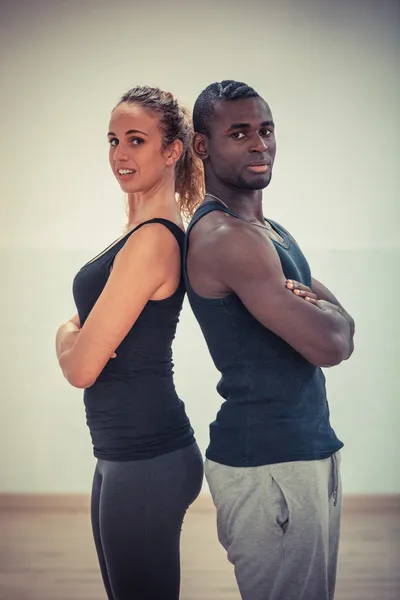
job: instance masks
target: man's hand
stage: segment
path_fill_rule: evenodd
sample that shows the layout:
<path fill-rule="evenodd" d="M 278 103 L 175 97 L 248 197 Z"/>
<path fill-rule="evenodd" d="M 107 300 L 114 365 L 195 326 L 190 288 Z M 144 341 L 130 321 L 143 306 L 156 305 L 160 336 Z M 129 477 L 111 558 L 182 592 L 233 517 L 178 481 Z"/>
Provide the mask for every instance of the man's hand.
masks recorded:
<path fill-rule="evenodd" d="M 295 295 L 303 298 L 309 302 L 317 306 L 322 310 L 335 310 L 344 316 L 346 315 L 344 309 L 340 306 L 326 299 L 320 299 L 311 289 L 311 288 L 295 280 L 286 280 L 286 287 L 292 291 Z"/>
<path fill-rule="evenodd" d="M 316 294 L 312 292 L 311 288 L 301 283 L 294 280 L 286 280 L 286 287 L 292 291 L 296 295 L 303 298 L 307 301 L 313 304 L 318 305 L 318 298 Z"/>
<path fill-rule="evenodd" d="M 344 309 L 339 303 L 335 304 L 336 298 L 325 288 L 323 288 L 321 293 L 325 292 L 325 297 L 320 299 L 318 297 L 309 287 L 295 280 L 289 280 L 286 281 L 286 287 L 296 295 L 315 305 L 323 311 L 335 311 L 344 317 L 345 317 L 348 322 L 350 329 L 350 334 L 351 338 L 349 352 L 347 358 L 350 357 L 354 349 L 354 343 L 353 339 L 355 327 L 353 319 Z M 320 287 L 323 284 L 319 284 Z"/>
<path fill-rule="evenodd" d="M 345 316 L 342 309 L 338 306 L 326 300 L 320 299 L 316 300 L 316 305 L 322 310 L 331 310 L 329 311 L 336 310 L 340 315 Z"/>
<path fill-rule="evenodd" d="M 292 291 L 295 295 L 303 298 L 309 302 L 317 306 L 322 310 L 336 310 L 338 313 L 343 314 L 343 312 L 340 307 L 324 299 L 319 299 L 316 294 L 312 292 L 311 288 L 295 280 L 287 280 L 286 287 Z"/>

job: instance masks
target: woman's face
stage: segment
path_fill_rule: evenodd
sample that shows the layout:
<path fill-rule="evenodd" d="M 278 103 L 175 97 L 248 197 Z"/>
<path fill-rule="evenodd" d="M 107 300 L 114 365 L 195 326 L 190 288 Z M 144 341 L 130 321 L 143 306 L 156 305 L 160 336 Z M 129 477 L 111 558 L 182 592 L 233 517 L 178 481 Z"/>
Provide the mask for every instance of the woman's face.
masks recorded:
<path fill-rule="evenodd" d="M 168 152 L 163 152 L 162 143 L 162 135 L 157 115 L 152 115 L 137 104 L 123 103 L 116 107 L 112 113 L 109 126 L 108 140 L 110 144 L 109 159 L 112 170 L 124 192 L 128 193 L 147 192 L 156 188 L 165 179 L 169 167 L 176 161 L 170 161 Z"/>

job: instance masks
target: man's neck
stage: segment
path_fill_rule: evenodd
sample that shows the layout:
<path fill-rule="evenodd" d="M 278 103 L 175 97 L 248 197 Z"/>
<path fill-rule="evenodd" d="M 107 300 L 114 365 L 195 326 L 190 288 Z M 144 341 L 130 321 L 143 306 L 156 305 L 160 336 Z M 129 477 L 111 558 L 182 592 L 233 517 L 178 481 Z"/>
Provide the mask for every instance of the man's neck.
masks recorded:
<path fill-rule="evenodd" d="M 248 221 L 257 220 L 263 223 L 264 219 L 262 207 L 262 190 L 245 190 L 227 186 L 223 184 L 217 186 L 215 183 L 208 185 L 206 180 L 205 188 L 206 192 L 205 201 L 208 202 L 217 198 L 225 204 L 233 212 Z"/>

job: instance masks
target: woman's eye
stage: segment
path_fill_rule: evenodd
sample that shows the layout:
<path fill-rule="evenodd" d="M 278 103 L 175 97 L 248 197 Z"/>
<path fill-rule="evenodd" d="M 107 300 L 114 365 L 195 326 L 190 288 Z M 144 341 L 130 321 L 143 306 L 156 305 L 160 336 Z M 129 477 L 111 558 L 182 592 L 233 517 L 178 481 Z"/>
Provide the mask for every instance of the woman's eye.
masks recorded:
<path fill-rule="evenodd" d="M 117 146 L 118 144 L 118 140 L 115 138 L 113 138 L 108 140 L 111 147 L 112 146 Z"/>
<path fill-rule="evenodd" d="M 132 138 L 131 141 L 132 145 L 138 146 L 136 145 L 140 145 L 145 141 L 141 138 Z"/>

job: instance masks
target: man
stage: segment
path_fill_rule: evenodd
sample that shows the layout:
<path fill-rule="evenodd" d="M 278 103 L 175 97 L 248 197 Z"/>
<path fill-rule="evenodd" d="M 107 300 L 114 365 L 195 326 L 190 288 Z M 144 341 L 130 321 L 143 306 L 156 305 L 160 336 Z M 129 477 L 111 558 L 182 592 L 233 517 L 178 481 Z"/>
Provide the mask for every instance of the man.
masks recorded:
<path fill-rule="evenodd" d="M 334 366 L 349 358 L 353 350 L 354 322 L 331 293 L 312 277 L 306 260 L 296 242 L 283 227 L 262 217 L 262 189 L 269 185 L 276 150 L 274 122 L 269 106 L 253 89 L 241 82 L 224 81 L 207 86 L 194 105 L 195 152 L 204 161 L 206 196 L 193 218 L 187 231 L 184 272 L 189 300 L 206 340 L 211 355 L 222 376 L 217 388 L 224 401 L 210 429 L 210 444 L 206 453 L 206 475 L 217 511 L 218 536 L 233 566 L 243 600 L 331 600 L 334 596 L 341 510 L 340 449 L 343 445 L 330 426 L 324 376 L 320 367 Z"/>

